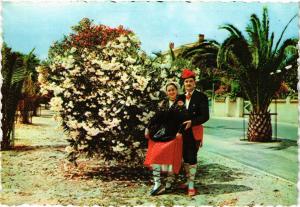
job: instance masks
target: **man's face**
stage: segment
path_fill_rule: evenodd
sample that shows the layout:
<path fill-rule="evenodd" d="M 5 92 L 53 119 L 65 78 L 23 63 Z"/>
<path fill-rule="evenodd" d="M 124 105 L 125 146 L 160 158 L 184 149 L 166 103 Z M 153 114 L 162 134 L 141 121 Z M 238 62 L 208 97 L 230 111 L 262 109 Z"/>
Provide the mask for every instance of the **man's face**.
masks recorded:
<path fill-rule="evenodd" d="M 184 80 L 184 84 L 185 90 L 190 92 L 194 90 L 196 85 L 196 83 L 194 79 L 195 78 L 188 78 Z"/>

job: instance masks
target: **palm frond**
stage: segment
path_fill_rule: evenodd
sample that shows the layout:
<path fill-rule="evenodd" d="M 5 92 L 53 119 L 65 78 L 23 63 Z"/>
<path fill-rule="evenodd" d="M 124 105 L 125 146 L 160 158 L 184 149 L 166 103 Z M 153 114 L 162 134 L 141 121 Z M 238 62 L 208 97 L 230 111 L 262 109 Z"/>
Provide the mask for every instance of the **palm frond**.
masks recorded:
<path fill-rule="evenodd" d="M 293 16 L 286 25 L 281 33 L 280 37 L 275 46 L 273 54 L 274 56 L 277 51 L 277 49 L 281 41 L 286 30 L 289 25 L 293 20 L 294 19 L 297 17 L 297 14 Z"/>
<path fill-rule="evenodd" d="M 21 67 L 16 68 L 12 76 L 11 83 L 13 85 L 19 82 L 23 81 L 26 75 L 26 67 L 23 66 Z"/>
<path fill-rule="evenodd" d="M 228 31 L 229 31 L 232 36 L 236 36 L 239 37 L 244 38 L 241 31 L 237 29 L 234 25 L 230 24 L 227 24 L 220 26 L 219 29 L 224 29 Z"/>
<path fill-rule="evenodd" d="M 269 22 L 268 11 L 267 7 L 264 7 L 263 10 L 263 17 L 262 21 L 264 36 L 265 40 L 268 40 L 269 34 Z"/>
<path fill-rule="evenodd" d="M 295 39 L 290 38 L 286 40 L 285 40 L 275 55 L 271 60 L 273 60 L 274 64 L 274 65 L 278 65 L 282 62 L 286 55 L 286 49 L 291 46 L 292 46 L 296 47 L 297 43 L 297 40 Z M 295 56 L 297 54 L 296 52 Z"/>

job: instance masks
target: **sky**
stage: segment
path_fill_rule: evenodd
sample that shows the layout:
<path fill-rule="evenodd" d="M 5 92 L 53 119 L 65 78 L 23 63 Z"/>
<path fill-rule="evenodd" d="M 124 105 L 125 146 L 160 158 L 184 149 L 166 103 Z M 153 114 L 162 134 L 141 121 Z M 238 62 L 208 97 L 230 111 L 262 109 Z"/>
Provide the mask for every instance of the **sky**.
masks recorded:
<path fill-rule="evenodd" d="M 68 35 L 71 31 L 71 26 L 75 25 L 83 18 L 87 17 L 93 20 L 97 24 L 104 24 L 113 27 L 121 25 L 135 32 L 143 44 L 140 46 L 149 54 L 154 52 L 167 50 L 169 42 L 175 42 L 175 47 L 185 44 L 197 41 L 199 34 L 204 34 L 206 39 L 214 39 L 222 43 L 229 33 L 224 30 L 219 29 L 219 26 L 226 23 L 231 23 L 243 31 L 249 22 L 251 14 L 255 13 L 261 18 L 263 6 L 267 6 L 269 11 L 270 25 L 270 29 L 275 32 L 275 37 L 280 35 L 281 31 L 290 19 L 296 14 L 298 14 L 298 3 L 254 3 L 232 2 L 189 2 L 173 2 L 119 2 L 115 3 L 111 2 L 44 2 L 40 3 L 34 2 L 4 2 L 2 6 L 2 19 L 3 39 L 13 50 L 28 53 L 34 48 L 37 55 L 42 59 L 47 58 L 48 49 L 53 42 L 62 39 L 64 35 Z M 298 37 L 298 17 L 289 26 L 283 39 L 293 37 Z"/>

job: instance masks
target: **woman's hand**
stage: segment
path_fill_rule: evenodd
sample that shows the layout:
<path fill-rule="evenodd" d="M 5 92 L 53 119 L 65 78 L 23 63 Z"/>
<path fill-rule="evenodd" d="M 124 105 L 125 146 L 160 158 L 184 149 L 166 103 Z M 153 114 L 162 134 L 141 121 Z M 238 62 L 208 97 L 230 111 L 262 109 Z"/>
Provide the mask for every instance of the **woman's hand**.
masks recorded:
<path fill-rule="evenodd" d="M 186 124 L 185 130 L 189 129 L 191 127 L 192 121 L 190 120 L 183 122 L 183 124 Z"/>
<path fill-rule="evenodd" d="M 150 139 L 150 133 L 148 128 L 146 128 L 145 131 L 145 137 L 146 139 Z"/>
<path fill-rule="evenodd" d="M 176 135 L 176 137 L 182 137 L 182 134 L 178 132 Z"/>

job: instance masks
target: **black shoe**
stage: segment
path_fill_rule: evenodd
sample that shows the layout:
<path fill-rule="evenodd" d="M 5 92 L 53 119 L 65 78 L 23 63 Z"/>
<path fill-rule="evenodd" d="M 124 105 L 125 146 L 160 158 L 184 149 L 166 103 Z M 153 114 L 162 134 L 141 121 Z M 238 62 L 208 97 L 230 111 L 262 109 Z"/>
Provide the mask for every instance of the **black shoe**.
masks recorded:
<path fill-rule="evenodd" d="M 173 192 L 174 190 L 175 189 L 171 186 L 172 187 L 167 187 L 169 188 L 165 187 L 165 193 L 169 194 Z"/>
<path fill-rule="evenodd" d="M 150 192 L 150 196 L 155 196 L 160 194 L 164 192 L 165 191 L 165 187 L 164 189 L 163 185 L 161 185 L 156 189 L 152 189 Z"/>

